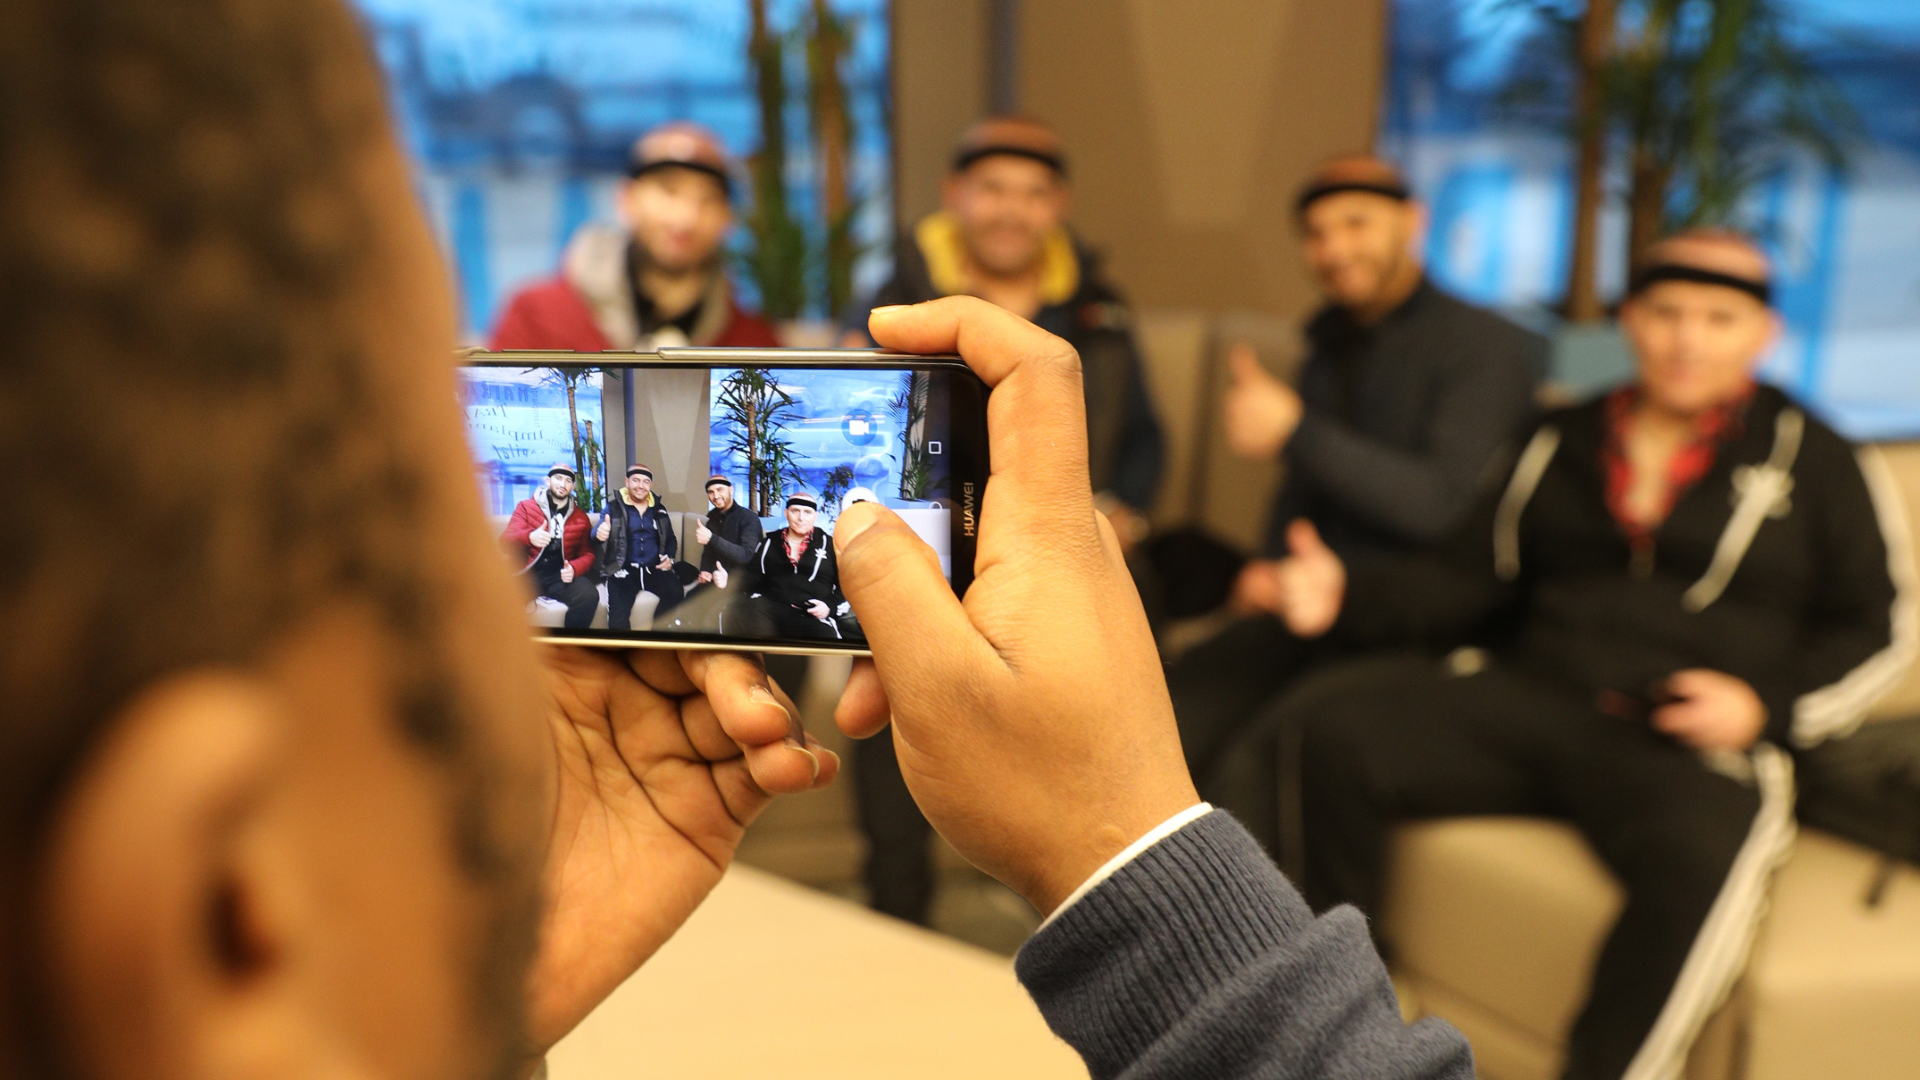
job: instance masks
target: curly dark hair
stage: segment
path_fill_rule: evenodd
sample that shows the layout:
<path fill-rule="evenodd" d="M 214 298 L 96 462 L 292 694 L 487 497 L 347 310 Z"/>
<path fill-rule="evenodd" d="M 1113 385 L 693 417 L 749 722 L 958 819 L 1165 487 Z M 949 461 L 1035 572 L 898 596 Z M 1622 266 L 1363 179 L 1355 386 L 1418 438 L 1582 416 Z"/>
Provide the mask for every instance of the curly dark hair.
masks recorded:
<path fill-rule="evenodd" d="M 368 278 L 378 278 L 382 237 L 364 164 L 391 139 L 383 89 L 362 31 L 338 0 L 11 0 L 0 6 L 0 346 L 0 457 L 20 508 L 0 537 L 0 919 L 20 927 L 46 825 L 79 764 L 130 695 L 169 673 L 201 665 L 246 665 L 318 606 L 361 596 L 417 651 L 395 695 L 414 742 L 451 762 L 458 757 L 460 694 L 434 644 L 434 593 L 419 584 L 412 497 L 426 482 L 392 433 L 405 422 L 382 396 L 362 323 Z M 463 860 L 484 871 L 486 844 L 476 835 L 460 838 Z M 18 955 L 0 958 L 13 973 L 32 963 Z M 33 947 L 6 934 L 9 952 Z"/>

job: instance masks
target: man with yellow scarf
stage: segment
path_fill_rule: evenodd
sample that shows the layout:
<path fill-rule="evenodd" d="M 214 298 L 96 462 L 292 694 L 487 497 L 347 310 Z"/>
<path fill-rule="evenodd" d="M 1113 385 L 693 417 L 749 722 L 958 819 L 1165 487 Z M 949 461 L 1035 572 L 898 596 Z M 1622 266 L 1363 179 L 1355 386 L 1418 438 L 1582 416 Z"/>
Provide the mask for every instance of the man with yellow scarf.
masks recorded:
<path fill-rule="evenodd" d="M 1092 485 L 1125 548 L 1141 537 L 1162 470 L 1163 438 L 1146 387 L 1128 306 L 1102 275 L 1098 257 L 1074 237 L 1066 222 L 1072 198 L 1066 158 L 1058 134 L 1028 117 L 993 117 L 977 123 L 962 135 L 942 189 L 942 206 L 899 240 L 893 275 L 869 301 L 847 312 L 847 335 L 864 344 L 869 309 L 964 294 L 980 297 L 1070 342 L 1082 360 Z M 876 910 L 924 923 L 934 887 L 928 845 L 931 831 L 901 783 L 890 740 L 874 739 L 857 745 L 855 771 L 862 823 L 870 840 L 866 878 Z"/>

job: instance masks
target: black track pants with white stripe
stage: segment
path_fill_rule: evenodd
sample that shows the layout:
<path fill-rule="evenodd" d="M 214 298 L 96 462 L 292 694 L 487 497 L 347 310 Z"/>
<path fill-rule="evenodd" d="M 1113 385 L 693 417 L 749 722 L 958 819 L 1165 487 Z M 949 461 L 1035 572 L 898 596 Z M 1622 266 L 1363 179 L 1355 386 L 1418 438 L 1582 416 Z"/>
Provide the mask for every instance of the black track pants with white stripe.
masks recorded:
<path fill-rule="evenodd" d="M 1388 833 L 1408 819 L 1471 815 L 1537 815 L 1561 818 L 1575 825 L 1625 888 L 1628 900 L 1597 961 L 1590 994 L 1569 1038 L 1567 1077 L 1585 1080 L 1677 1077 L 1692 1039 L 1738 975 L 1764 903 L 1766 881 L 1791 838 L 1791 783 L 1784 756 L 1767 748 L 1746 763 L 1753 775 L 1736 780 L 1641 722 L 1600 713 L 1584 695 L 1498 667 L 1457 677 L 1438 664 L 1412 659 L 1383 674 L 1377 664 L 1344 694 L 1330 695 L 1302 722 L 1299 771 L 1307 895 L 1317 910 L 1348 901 L 1375 915 L 1379 910 Z"/>

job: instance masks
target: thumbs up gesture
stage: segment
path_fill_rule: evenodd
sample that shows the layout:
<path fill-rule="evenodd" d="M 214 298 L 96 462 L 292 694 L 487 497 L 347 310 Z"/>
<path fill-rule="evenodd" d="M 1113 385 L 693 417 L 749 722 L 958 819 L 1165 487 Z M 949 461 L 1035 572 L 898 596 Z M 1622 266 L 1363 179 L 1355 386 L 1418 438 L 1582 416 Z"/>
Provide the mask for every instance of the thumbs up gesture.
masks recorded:
<path fill-rule="evenodd" d="M 547 528 L 543 527 L 531 532 L 528 537 L 529 542 L 535 549 L 543 549 L 551 541 L 551 534 Z"/>
<path fill-rule="evenodd" d="M 1342 607 L 1347 579 L 1346 567 L 1340 557 L 1326 545 L 1311 522 L 1305 519 L 1295 519 L 1287 531 L 1290 554 L 1275 566 L 1277 614 L 1294 634 L 1303 638 L 1316 638 L 1326 633 L 1336 622 Z"/>
<path fill-rule="evenodd" d="M 611 515 L 604 515 L 599 524 L 595 535 L 597 540 L 601 542 L 607 541 L 610 535 L 611 527 Z"/>
<path fill-rule="evenodd" d="M 1229 384 L 1223 405 L 1223 422 L 1228 445 L 1235 454 L 1251 459 L 1264 460 L 1277 456 L 1299 425 L 1303 412 L 1303 404 L 1298 393 L 1262 367 L 1252 346 L 1243 343 L 1233 346 L 1229 354 Z"/>

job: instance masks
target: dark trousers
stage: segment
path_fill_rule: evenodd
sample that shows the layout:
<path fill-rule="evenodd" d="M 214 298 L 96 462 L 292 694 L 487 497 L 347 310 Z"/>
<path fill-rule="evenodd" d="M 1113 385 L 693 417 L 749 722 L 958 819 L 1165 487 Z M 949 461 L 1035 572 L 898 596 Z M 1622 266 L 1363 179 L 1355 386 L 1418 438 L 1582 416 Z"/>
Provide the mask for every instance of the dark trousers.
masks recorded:
<path fill-rule="evenodd" d="M 725 633 L 732 636 L 813 640 L 841 640 L 836 621 L 817 619 L 803 609 L 793 607 L 766 596 L 742 597 L 727 610 L 725 617 Z"/>
<path fill-rule="evenodd" d="M 607 580 L 610 629 L 630 631 L 632 606 L 642 590 L 653 594 L 660 599 L 655 611 L 656 619 L 681 601 L 684 595 L 684 587 L 676 574 L 649 567 L 628 566 L 624 577 L 610 575 Z"/>
<path fill-rule="evenodd" d="M 1306 895 L 1318 910 L 1347 901 L 1376 917 L 1380 912 L 1388 837 L 1395 823 L 1414 818 L 1471 815 L 1545 815 L 1572 822 L 1625 887 L 1627 902 L 1598 959 L 1588 998 L 1570 1036 L 1566 1077 L 1617 1080 L 1662 1019 L 1664 1032 L 1688 1021 L 1663 1018 L 1663 1008 L 1703 1019 L 1712 1002 L 1682 1001 L 1675 983 L 1697 940 L 1715 939 L 1720 954 L 1752 932 L 1752 920 L 1733 902 L 1702 931 L 1723 888 L 1736 897 L 1764 887 L 1764 876 L 1735 890 L 1728 875 L 1764 875 L 1772 863 L 1765 851 L 1740 857 L 1745 845 L 1784 847 L 1791 830 L 1778 837 L 1755 824 L 1763 803 L 1759 790 L 1707 768 L 1696 754 L 1639 722 L 1603 714 L 1581 693 L 1499 667 L 1456 678 L 1438 663 L 1410 659 L 1358 670 L 1300 721 L 1300 770 Z M 1703 992 L 1691 975 L 1692 995 L 1718 994 L 1738 971 Z"/>
<path fill-rule="evenodd" d="M 1168 668 L 1167 679 L 1184 752 L 1197 789 L 1205 800 L 1233 813 L 1278 858 L 1278 822 L 1277 731 L 1259 721 L 1305 673 L 1342 655 L 1338 646 L 1296 638 L 1275 618 L 1264 616 L 1239 620 L 1212 638 L 1191 649 Z"/>
<path fill-rule="evenodd" d="M 599 603 L 599 590 L 588 575 L 577 575 L 572 582 L 562 582 L 558 572 L 540 573 L 536 571 L 535 583 L 537 596 L 555 600 L 566 605 L 567 611 L 562 624 L 565 629 L 584 629 L 590 627 L 597 612 Z"/>
<path fill-rule="evenodd" d="M 853 744 L 853 777 L 858 821 L 869 843 L 862 874 L 873 910 L 923 925 L 927 923 L 935 884 L 931 850 L 932 828 L 912 798 L 901 774 L 890 730 Z"/>
<path fill-rule="evenodd" d="M 673 606 L 673 612 L 664 622 L 657 617 L 653 629 L 687 632 L 724 633 L 723 615 L 735 595 L 712 584 L 697 582 L 685 588 L 683 599 Z"/>

